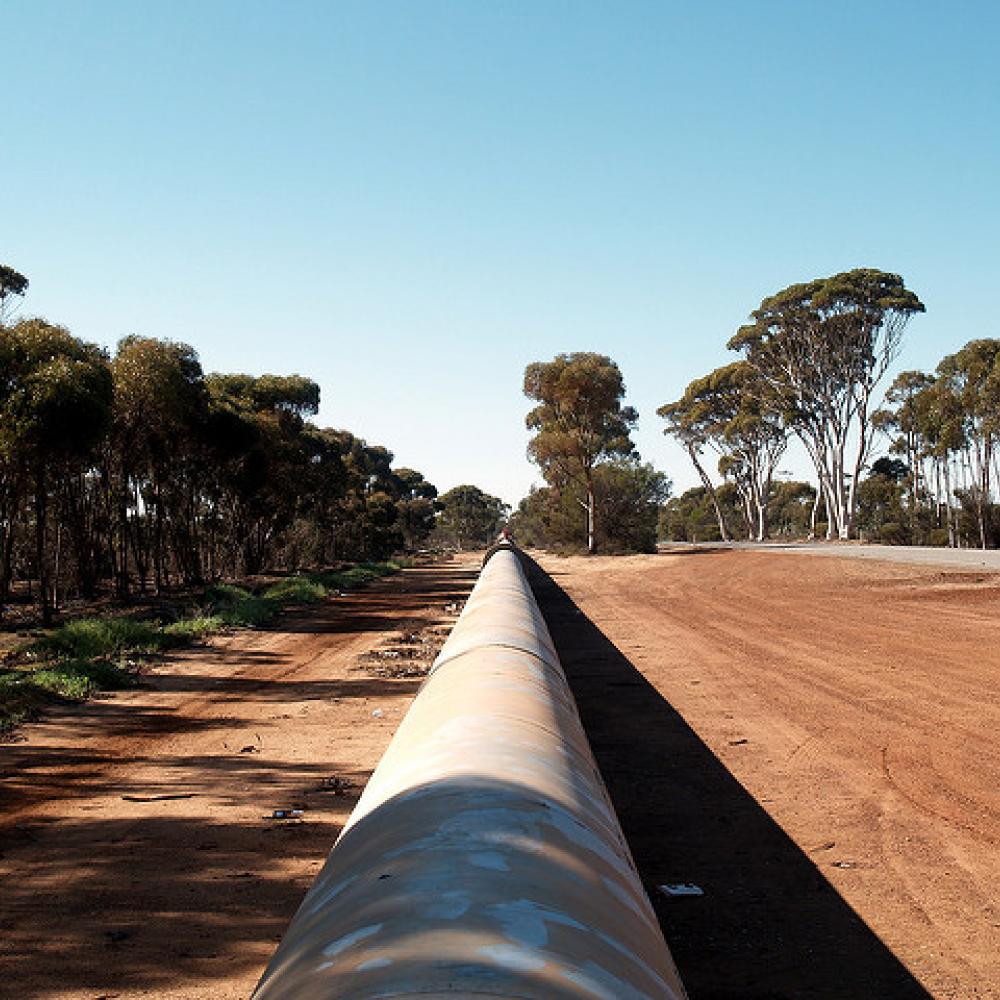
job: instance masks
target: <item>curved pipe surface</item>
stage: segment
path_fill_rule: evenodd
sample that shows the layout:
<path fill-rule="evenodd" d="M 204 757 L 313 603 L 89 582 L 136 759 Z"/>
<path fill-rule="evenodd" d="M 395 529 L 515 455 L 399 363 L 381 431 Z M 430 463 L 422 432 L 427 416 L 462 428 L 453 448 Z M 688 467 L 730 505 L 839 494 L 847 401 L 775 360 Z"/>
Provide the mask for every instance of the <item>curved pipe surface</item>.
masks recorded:
<path fill-rule="evenodd" d="M 685 994 L 593 758 L 549 633 L 512 546 L 502 545 L 489 558 L 458 621 L 254 993 L 254 1000 L 418 998 L 495 997 L 547 1000 L 680 1000 Z"/>

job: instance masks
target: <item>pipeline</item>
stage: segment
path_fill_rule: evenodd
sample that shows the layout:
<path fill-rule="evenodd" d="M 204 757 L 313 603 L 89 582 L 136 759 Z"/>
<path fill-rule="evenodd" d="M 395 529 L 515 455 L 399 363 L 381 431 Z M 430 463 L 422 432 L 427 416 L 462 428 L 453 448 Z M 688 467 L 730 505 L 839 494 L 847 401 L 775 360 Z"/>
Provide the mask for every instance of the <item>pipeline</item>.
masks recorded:
<path fill-rule="evenodd" d="M 526 1000 L 683 1000 L 686 996 L 595 763 L 549 633 L 512 545 L 494 547 L 461 615 L 257 987 L 252 1000 L 265 1000 L 498 997 Z"/>

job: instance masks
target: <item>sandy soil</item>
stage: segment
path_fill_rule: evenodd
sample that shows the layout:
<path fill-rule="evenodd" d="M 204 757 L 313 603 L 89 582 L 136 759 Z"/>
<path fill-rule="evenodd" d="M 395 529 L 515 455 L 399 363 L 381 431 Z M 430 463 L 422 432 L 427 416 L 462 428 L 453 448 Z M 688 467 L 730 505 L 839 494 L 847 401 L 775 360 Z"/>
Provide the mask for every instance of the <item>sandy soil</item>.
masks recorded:
<path fill-rule="evenodd" d="M 240 633 L 178 656 L 154 669 L 145 688 L 55 714 L 22 730 L 23 742 L 0 747 L 0 998 L 242 998 L 248 996 L 419 685 L 419 679 L 377 676 L 395 669 L 400 661 L 364 659 L 367 652 L 392 646 L 401 631 L 423 630 L 425 636 L 454 620 L 447 606 L 464 599 L 475 578 L 479 562 L 469 560 L 408 571 L 370 588 L 284 617 L 269 630 Z M 269 819 L 275 809 L 302 807 L 302 819 Z"/>
<path fill-rule="evenodd" d="M 693 1000 L 905 997 L 1000 998 L 1000 851 L 1000 614 L 1000 576 L 754 551 L 707 551 L 623 559 L 540 559 L 550 576 L 535 572 L 536 587 L 633 852 Z M 692 881 L 705 889 L 703 898 L 668 900 L 654 891 L 657 883 Z"/>
<path fill-rule="evenodd" d="M 533 579 L 627 836 L 693 1000 L 774 1000 L 886 998 L 1000 999 L 1000 923 L 996 900 L 1000 861 L 1000 670 L 1000 576 L 754 551 L 704 551 L 623 559 L 542 559 Z M 287 617 L 272 630 L 238 635 L 163 664 L 144 689 L 51 717 L 25 730 L 26 742 L 0 748 L 0 996 L 50 998 L 246 998 L 416 690 L 417 679 L 374 676 L 364 655 L 406 630 L 447 623 L 446 605 L 465 597 L 479 566 L 471 560 L 402 574 L 368 591 Z M 705 896 L 671 901 L 656 893 L 657 884 L 681 881 L 700 884 Z M 302 821 L 269 820 L 273 808 L 305 807 Z"/>

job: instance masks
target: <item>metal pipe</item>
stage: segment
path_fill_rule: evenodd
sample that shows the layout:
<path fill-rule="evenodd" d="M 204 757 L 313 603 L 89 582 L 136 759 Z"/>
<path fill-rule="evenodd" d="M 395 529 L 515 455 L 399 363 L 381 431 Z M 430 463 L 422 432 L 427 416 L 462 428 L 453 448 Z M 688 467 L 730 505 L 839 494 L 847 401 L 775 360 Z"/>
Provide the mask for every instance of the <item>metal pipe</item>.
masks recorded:
<path fill-rule="evenodd" d="M 592 755 L 549 633 L 512 546 L 501 544 L 489 558 L 458 621 L 255 991 L 254 1000 L 499 997 L 527 1000 L 682 1000 L 686 995 L 644 890 Z"/>

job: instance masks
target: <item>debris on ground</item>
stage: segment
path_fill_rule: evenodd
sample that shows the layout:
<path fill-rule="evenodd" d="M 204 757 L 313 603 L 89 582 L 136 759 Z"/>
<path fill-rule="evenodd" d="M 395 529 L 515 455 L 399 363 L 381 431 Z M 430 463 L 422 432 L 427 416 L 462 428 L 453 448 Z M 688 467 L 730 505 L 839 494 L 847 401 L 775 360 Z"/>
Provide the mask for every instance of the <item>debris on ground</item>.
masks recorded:
<path fill-rule="evenodd" d="M 335 795 L 342 795 L 347 791 L 354 787 L 354 782 L 335 775 L 322 779 L 319 790 L 325 792 L 331 792 Z"/>
<path fill-rule="evenodd" d="M 664 884 L 657 886 L 660 893 L 670 898 L 699 897 L 704 895 L 702 888 L 692 883 L 674 883 L 672 884 Z"/>
<path fill-rule="evenodd" d="M 362 669 L 371 676 L 399 679 L 426 677 L 447 635 L 439 629 L 426 629 L 400 633 L 386 640 L 378 647 L 360 655 L 359 660 L 363 665 Z"/>

